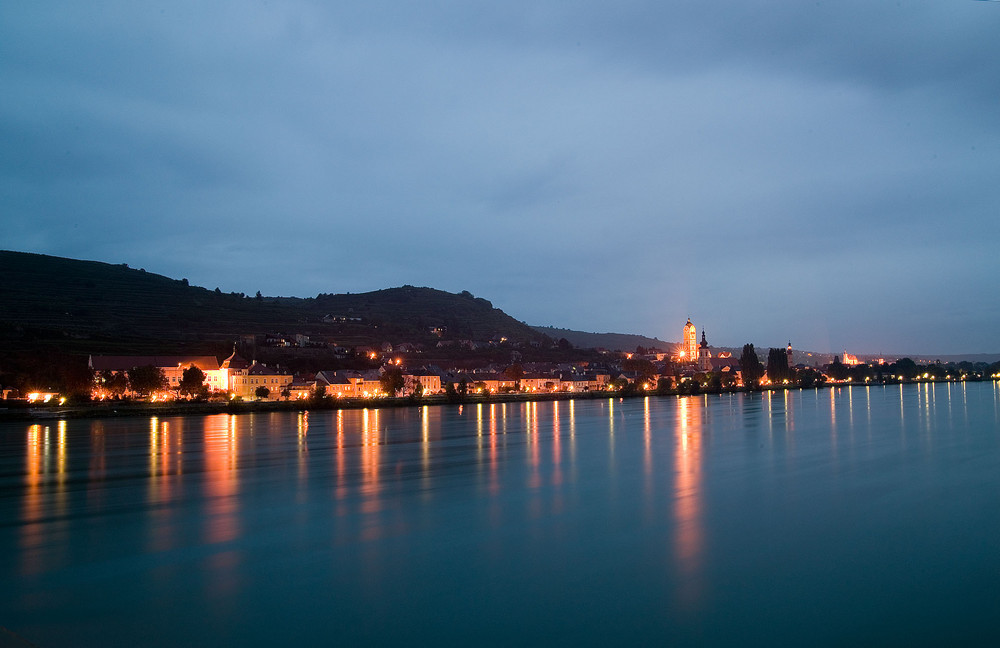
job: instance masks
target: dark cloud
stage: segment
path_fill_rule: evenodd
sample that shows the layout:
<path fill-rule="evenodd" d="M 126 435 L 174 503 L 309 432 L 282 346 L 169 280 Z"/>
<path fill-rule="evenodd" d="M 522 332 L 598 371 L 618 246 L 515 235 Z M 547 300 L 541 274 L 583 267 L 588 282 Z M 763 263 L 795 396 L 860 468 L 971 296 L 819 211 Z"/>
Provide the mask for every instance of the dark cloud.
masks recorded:
<path fill-rule="evenodd" d="M 8 4 L 0 7 L 0 142 L 0 194 L 4 247 L 131 264 L 225 290 L 303 295 L 411 284 L 471 290 L 526 321 L 578 328 L 640 332 L 673 340 L 689 315 L 719 344 L 784 344 L 821 350 L 964 352 L 995 351 L 1000 312 L 995 297 L 1000 116 L 997 111 L 998 5 L 968 2 L 546 3 L 188 3 Z"/>

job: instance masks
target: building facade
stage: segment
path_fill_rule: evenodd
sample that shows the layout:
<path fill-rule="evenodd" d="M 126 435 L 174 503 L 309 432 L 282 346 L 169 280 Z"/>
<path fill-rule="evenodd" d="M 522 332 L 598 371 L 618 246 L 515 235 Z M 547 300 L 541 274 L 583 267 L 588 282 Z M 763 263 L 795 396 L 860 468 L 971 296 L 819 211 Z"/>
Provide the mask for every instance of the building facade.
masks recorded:
<path fill-rule="evenodd" d="M 698 355 L 697 355 L 699 370 L 705 372 L 712 370 L 711 358 L 711 354 L 704 330 L 703 330 L 700 344 L 698 348 Z"/>
<path fill-rule="evenodd" d="M 682 362 L 696 362 L 698 357 L 698 345 L 696 328 L 688 317 L 687 322 L 683 330 L 681 358 Z"/>
<path fill-rule="evenodd" d="M 270 368 L 254 361 L 248 368 L 234 371 L 229 375 L 231 395 L 246 400 L 277 400 L 282 398 L 282 393 L 291 383 L 293 379 L 292 375 L 279 370 Z M 258 397 L 257 390 L 262 387 L 267 389 L 267 395 Z"/>

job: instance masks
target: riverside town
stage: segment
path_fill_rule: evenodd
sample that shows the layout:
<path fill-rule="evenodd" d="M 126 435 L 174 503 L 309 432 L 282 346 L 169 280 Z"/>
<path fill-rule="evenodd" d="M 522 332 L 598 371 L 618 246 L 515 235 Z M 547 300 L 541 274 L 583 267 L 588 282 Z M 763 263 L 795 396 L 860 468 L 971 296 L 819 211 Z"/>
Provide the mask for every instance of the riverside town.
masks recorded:
<path fill-rule="evenodd" d="M 485 341 L 441 340 L 436 348 L 453 347 L 453 367 L 423 362 L 428 350 L 424 344 L 406 343 L 348 347 L 302 335 L 243 336 L 224 360 L 210 355 L 90 355 L 85 380 L 74 385 L 51 385 L 21 380 L 19 385 L 3 385 L 3 398 L 9 409 L 31 407 L 44 414 L 44 407 L 129 401 L 156 403 L 212 402 L 233 405 L 289 402 L 304 406 L 361 406 L 375 399 L 403 404 L 410 402 L 448 402 L 497 398 L 522 399 L 595 395 L 688 394 L 818 387 L 828 384 L 879 384 L 930 381 L 1000 380 L 1000 363 L 919 361 L 909 358 L 862 357 L 847 353 L 830 356 L 794 351 L 791 344 L 759 353 L 751 343 L 738 350 L 711 347 L 703 329 L 700 338 L 690 318 L 682 328 L 682 343 L 664 343 L 662 348 L 640 346 L 632 350 L 576 349 L 564 338 L 549 345 L 563 354 L 558 361 L 532 361 L 532 351 L 542 351 L 542 342 L 518 343 L 499 337 Z M 266 349 L 268 357 L 295 357 L 295 350 L 327 348 L 335 354 L 337 367 L 312 371 L 293 371 L 279 362 L 261 362 L 255 356 Z M 509 362 L 474 363 L 484 349 L 509 356 Z"/>

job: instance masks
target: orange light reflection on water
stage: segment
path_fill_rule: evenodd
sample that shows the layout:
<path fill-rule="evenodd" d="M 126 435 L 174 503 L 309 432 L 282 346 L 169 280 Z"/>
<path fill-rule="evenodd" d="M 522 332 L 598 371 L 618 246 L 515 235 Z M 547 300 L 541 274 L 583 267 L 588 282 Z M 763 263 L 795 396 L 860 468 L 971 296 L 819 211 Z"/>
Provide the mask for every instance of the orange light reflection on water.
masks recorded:
<path fill-rule="evenodd" d="M 363 497 L 361 505 L 361 512 L 368 514 L 379 512 L 383 506 L 380 497 L 381 486 L 380 481 L 380 461 L 381 441 L 379 427 L 379 409 L 370 410 L 366 408 L 362 412 L 361 432 L 362 440 L 361 456 L 362 470 L 362 476 L 361 493 Z M 373 539 L 380 536 L 380 526 L 367 526 L 363 539 Z"/>
<path fill-rule="evenodd" d="M 25 442 L 25 489 L 21 505 L 21 524 L 18 531 L 21 561 L 20 566 L 23 575 L 39 574 L 56 565 L 64 558 L 65 546 L 51 541 L 54 536 L 58 536 L 66 526 L 68 461 L 67 421 L 61 420 L 56 423 L 55 433 L 50 425 L 34 424 L 27 427 Z"/>
<path fill-rule="evenodd" d="M 651 439 L 652 435 L 651 426 L 650 397 L 646 396 L 644 400 L 643 427 L 644 447 L 644 473 L 647 478 L 647 493 L 649 489 L 649 480 L 652 476 L 652 460 Z"/>
<path fill-rule="evenodd" d="M 240 532 L 240 527 L 237 512 L 238 503 L 237 498 L 239 488 L 238 475 L 238 448 L 237 419 L 235 415 L 219 414 L 206 417 L 204 424 L 204 440 L 206 472 L 205 479 L 206 503 L 205 530 L 207 543 L 223 543 L 236 539 Z"/>
<path fill-rule="evenodd" d="M 20 528 L 19 541 L 22 559 L 21 570 L 24 575 L 33 575 L 43 571 L 44 565 L 41 553 L 44 540 L 43 526 L 41 520 L 44 516 L 42 485 L 44 474 L 44 461 L 43 456 L 48 445 L 49 427 L 37 424 L 28 426 L 26 442 L 26 487 L 22 509 L 22 524 Z"/>
<path fill-rule="evenodd" d="M 345 434 L 344 411 L 339 409 L 336 414 L 336 449 L 335 453 L 336 475 L 336 479 L 335 496 L 338 501 L 344 499 L 347 493 L 346 485 L 345 464 L 346 460 L 345 455 L 345 443 L 344 438 Z M 342 514 L 345 512 L 342 508 L 338 508 L 338 514 Z"/>
<path fill-rule="evenodd" d="M 560 485 L 563 479 L 562 472 L 560 413 L 560 401 L 553 401 L 552 405 L 553 409 L 553 466 L 554 468 L 552 480 L 553 485 Z"/>
<path fill-rule="evenodd" d="M 489 492 L 495 496 L 500 490 L 498 478 L 497 443 L 497 413 L 496 404 L 491 404 L 489 414 Z"/>
<path fill-rule="evenodd" d="M 540 468 L 539 426 L 538 422 L 537 403 L 529 402 L 523 404 L 525 410 L 527 432 L 528 436 L 529 464 L 531 468 L 528 486 L 533 489 L 539 488 L 542 483 Z"/>
<path fill-rule="evenodd" d="M 300 485 L 304 485 L 308 476 L 308 444 L 309 414 L 306 410 L 297 414 L 297 438 L 298 460 L 298 477 Z M 300 492 L 300 496 L 305 497 L 305 489 Z"/>
<path fill-rule="evenodd" d="M 686 607 L 695 607 L 701 597 L 701 579 L 702 547 L 704 539 L 701 516 L 701 477 L 702 411 L 695 397 L 683 397 L 678 400 L 675 451 L 674 517 L 676 529 L 675 558 L 680 576 L 678 596 L 680 603 Z"/>

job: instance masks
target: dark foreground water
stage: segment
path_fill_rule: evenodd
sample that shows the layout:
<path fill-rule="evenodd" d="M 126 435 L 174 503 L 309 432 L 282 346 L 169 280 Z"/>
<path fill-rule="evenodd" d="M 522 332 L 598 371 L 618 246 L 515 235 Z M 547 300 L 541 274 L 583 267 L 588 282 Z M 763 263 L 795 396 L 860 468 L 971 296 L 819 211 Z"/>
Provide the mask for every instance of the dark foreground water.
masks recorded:
<path fill-rule="evenodd" d="M 1000 643 L 1000 388 L 993 383 L 833 389 L 784 393 L 331 412 L 6 424 L 0 427 L 0 623 L 41 646 L 404 645 L 688 645 L 939 645 Z"/>

